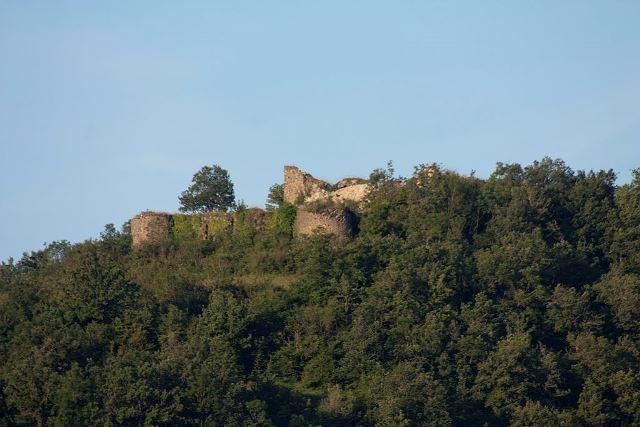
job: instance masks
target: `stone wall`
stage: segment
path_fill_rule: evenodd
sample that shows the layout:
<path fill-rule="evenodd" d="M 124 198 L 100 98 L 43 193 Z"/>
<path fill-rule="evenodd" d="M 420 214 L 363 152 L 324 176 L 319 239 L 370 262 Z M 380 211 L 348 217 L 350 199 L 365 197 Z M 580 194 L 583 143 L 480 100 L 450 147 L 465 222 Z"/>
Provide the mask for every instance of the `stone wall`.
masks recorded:
<path fill-rule="evenodd" d="M 304 175 L 297 167 L 293 166 L 284 166 L 284 202 L 288 203 L 293 204 L 295 203 L 300 194 L 304 194 Z"/>
<path fill-rule="evenodd" d="M 335 189 L 339 189 L 360 184 L 366 184 L 369 182 L 366 180 L 361 178 L 355 177 L 351 177 L 347 178 L 344 178 L 339 181 L 333 186 Z"/>
<path fill-rule="evenodd" d="M 320 231 L 343 236 L 348 236 L 354 233 L 357 220 L 356 215 L 348 209 L 337 209 L 332 212 L 320 212 L 313 206 L 319 203 L 323 205 L 326 201 L 329 206 L 343 205 L 348 202 L 357 209 L 371 189 L 370 184 L 362 178 L 344 178 L 333 185 L 317 179 L 294 166 L 284 166 L 284 201 L 298 206 L 297 217 L 293 227 L 296 235 L 309 235 L 316 231 Z"/>
<path fill-rule="evenodd" d="M 304 199 L 311 197 L 325 196 L 329 193 L 331 186 L 329 183 L 315 178 L 309 174 L 302 171 L 298 168 L 294 166 L 284 166 L 284 201 L 291 204 L 296 204 L 301 198 Z"/>
<path fill-rule="evenodd" d="M 370 188 L 369 184 L 365 183 L 347 186 L 330 192 L 328 196 L 335 202 L 340 203 L 349 201 L 354 202 L 357 204 L 361 203 L 369 192 Z M 309 199 L 308 201 L 313 201 L 313 199 Z"/>
<path fill-rule="evenodd" d="M 132 243 L 133 247 L 138 247 L 149 244 L 157 244 L 167 240 L 169 236 L 170 223 L 171 219 L 171 215 L 166 213 L 146 211 L 135 216 L 131 221 L 131 227 Z"/>
<path fill-rule="evenodd" d="M 351 236 L 354 232 L 357 218 L 354 213 L 344 207 L 344 202 L 354 202 L 358 204 L 363 201 L 370 189 L 368 182 L 360 178 L 346 178 L 333 185 L 318 179 L 294 166 L 284 166 L 284 201 L 298 206 L 297 216 L 294 226 L 294 232 L 298 235 L 309 235 L 317 230 L 343 236 Z M 247 228 L 264 230 L 266 226 L 265 212 L 257 207 L 240 212 L 232 213 L 208 212 L 198 215 L 176 214 L 146 211 L 135 216 L 131 222 L 131 232 L 134 249 L 149 244 L 158 244 L 171 239 L 177 241 L 181 240 L 214 238 L 218 234 Z M 324 204 L 335 207 L 325 211 L 319 211 L 312 206 L 317 203 Z"/>
<path fill-rule="evenodd" d="M 348 237 L 353 235 L 355 226 L 355 215 L 351 212 L 345 209 L 330 213 L 326 212 L 311 212 L 302 207 L 298 209 L 294 227 L 295 234 L 299 236 L 307 236 L 317 232 L 333 234 L 340 236 Z"/>
<path fill-rule="evenodd" d="M 158 244 L 169 240 L 182 241 L 197 239 L 214 239 L 218 236 L 232 231 L 236 232 L 240 229 L 248 228 L 263 231 L 266 227 L 266 213 L 261 208 L 250 208 L 240 212 L 229 213 L 212 211 L 199 214 L 174 214 L 146 211 L 135 216 L 131 221 L 131 231 L 133 248 L 138 248 L 145 245 Z"/>
<path fill-rule="evenodd" d="M 363 201 L 370 189 L 370 186 L 366 180 L 359 178 L 345 178 L 332 185 L 316 178 L 294 166 L 284 166 L 284 201 L 288 203 L 300 205 L 307 202 L 313 202 L 322 200 L 331 199 L 336 202 L 340 202 L 351 201 L 357 204 Z"/>

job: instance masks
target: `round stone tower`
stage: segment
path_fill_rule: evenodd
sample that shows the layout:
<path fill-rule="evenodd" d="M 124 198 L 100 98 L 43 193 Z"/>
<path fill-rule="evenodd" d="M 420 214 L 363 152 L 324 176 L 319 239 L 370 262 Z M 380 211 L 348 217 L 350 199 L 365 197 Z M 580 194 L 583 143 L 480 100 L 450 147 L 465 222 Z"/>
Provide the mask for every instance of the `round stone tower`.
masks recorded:
<path fill-rule="evenodd" d="M 297 214 L 294 225 L 295 234 L 299 236 L 311 235 L 315 232 L 319 232 L 338 235 L 338 236 L 349 237 L 353 235 L 355 230 L 356 220 L 355 214 L 346 209 L 341 209 L 330 212 L 315 212 L 307 210 L 303 207 L 298 207 Z"/>
<path fill-rule="evenodd" d="M 171 215 L 167 213 L 157 212 L 145 211 L 132 218 L 131 223 L 131 228 L 132 244 L 134 248 L 149 244 L 157 244 L 168 240 L 169 234 Z"/>

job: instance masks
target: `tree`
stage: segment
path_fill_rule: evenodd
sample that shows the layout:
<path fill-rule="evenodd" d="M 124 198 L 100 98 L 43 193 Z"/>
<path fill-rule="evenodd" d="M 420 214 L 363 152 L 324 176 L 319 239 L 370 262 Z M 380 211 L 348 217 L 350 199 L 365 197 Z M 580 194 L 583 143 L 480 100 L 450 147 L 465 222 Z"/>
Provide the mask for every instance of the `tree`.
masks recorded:
<path fill-rule="evenodd" d="M 275 183 L 269 189 L 269 193 L 267 197 L 266 208 L 268 211 L 272 211 L 276 209 L 283 203 L 284 199 L 284 185 Z"/>
<path fill-rule="evenodd" d="M 393 166 L 393 162 L 391 160 L 387 162 L 386 169 L 378 168 L 372 171 L 369 177 L 369 181 L 373 184 L 378 184 L 391 181 L 393 177 L 395 171 Z"/>
<path fill-rule="evenodd" d="M 193 175 L 191 187 L 184 191 L 179 198 L 181 204 L 180 211 L 187 212 L 203 212 L 212 210 L 221 211 L 226 211 L 233 207 L 235 203 L 234 187 L 229 175 L 228 171 L 217 165 L 203 167 Z"/>
<path fill-rule="evenodd" d="M 232 225 L 227 215 L 212 215 L 206 226 L 213 239 L 180 240 L 205 225 L 194 215 L 175 215 L 170 245 L 130 251 L 130 230 L 107 225 L 99 238 L 82 243 L 54 242 L 15 261 L 0 262 L 0 427 L 7 425 L 342 425 L 543 425 L 640 425 L 640 169 L 631 183 L 618 186 L 612 171 L 573 171 L 560 160 L 543 159 L 528 166 L 500 164 L 487 180 L 464 176 L 434 165 L 419 165 L 410 178 L 395 178 L 389 169 L 374 175 L 370 193 L 360 207 L 359 232 L 349 240 L 326 234 L 294 239 L 295 205 L 284 203 L 264 216 L 236 199 Z"/>

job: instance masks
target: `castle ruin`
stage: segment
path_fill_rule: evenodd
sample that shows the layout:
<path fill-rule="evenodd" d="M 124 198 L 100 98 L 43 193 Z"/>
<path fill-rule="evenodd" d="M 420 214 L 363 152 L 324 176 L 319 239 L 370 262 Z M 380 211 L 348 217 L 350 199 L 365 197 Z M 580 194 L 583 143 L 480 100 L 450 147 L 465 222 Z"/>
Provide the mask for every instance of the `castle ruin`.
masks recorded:
<path fill-rule="evenodd" d="M 158 244 L 168 239 L 170 227 L 171 217 L 169 213 L 145 211 L 133 217 L 131 221 L 131 229 L 132 243 L 133 247 L 138 247 L 150 244 Z"/>
<path fill-rule="evenodd" d="M 345 178 L 334 184 L 318 179 L 294 166 L 284 166 L 284 202 L 297 206 L 297 213 L 293 228 L 295 236 L 306 236 L 317 232 L 333 234 L 346 237 L 353 235 L 356 229 L 357 217 L 356 211 L 362 203 L 370 189 L 370 185 L 366 180 L 359 178 Z M 161 243 L 173 239 L 207 239 L 215 237 L 217 233 L 233 230 L 242 222 L 262 230 L 266 225 L 266 213 L 260 208 L 252 208 L 241 212 L 232 213 L 216 212 L 207 212 L 199 214 L 174 214 L 163 212 L 144 211 L 132 218 L 131 223 L 132 244 L 134 248 Z"/>
<path fill-rule="evenodd" d="M 296 205 L 321 200 L 325 200 L 330 199 L 338 203 L 342 202 L 349 201 L 359 204 L 363 201 L 370 188 L 369 182 L 361 178 L 345 178 L 332 185 L 325 181 L 316 178 L 294 166 L 284 166 L 284 202 Z"/>
<path fill-rule="evenodd" d="M 359 178 L 345 178 L 332 185 L 327 182 L 316 178 L 294 166 L 284 166 L 284 202 L 292 204 L 297 206 L 297 216 L 294 225 L 294 232 L 300 236 L 310 235 L 315 232 L 323 232 L 343 236 L 349 236 L 354 233 L 357 218 L 354 209 L 361 204 L 369 191 L 370 185 L 366 180 Z M 347 203 L 351 205 L 351 208 L 347 207 Z"/>
<path fill-rule="evenodd" d="M 146 245 L 160 244 L 171 239 L 177 240 L 194 239 L 207 239 L 234 227 L 234 215 L 222 212 L 207 212 L 199 214 L 174 214 L 163 212 L 144 211 L 132 218 L 131 225 L 132 244 L 134 248 Z"/>

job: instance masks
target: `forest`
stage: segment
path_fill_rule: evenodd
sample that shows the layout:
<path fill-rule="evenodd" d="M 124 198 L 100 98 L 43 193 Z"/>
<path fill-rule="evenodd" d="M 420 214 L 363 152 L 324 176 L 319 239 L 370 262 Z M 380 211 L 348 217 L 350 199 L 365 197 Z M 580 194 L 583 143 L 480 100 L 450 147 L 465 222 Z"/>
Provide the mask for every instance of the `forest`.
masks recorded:
<path fill-rule="evenodd" d="M 244 219 L 245 206 L 236 208 L 234 228 L 209 239 L 177 239 L 133 250 L 129 226 L 107 225 L 99 238 L 75 244 L 60 240 L 0 265 L 0 426 L 164 425 L 287 426 L 361 425 L 366 426 L 475 426 L 640 425 L 640 169 L 633 171 L 631 182 L 618 183 L 615 171 L 575 171 L 561 160 L 545 158 L 525 166 L 499 163 L 488 178 L 465 176 L 437 165 L 417 165 L 409 178 L 395 177 L 391 169 L 376 169 L 370 177 L 373 188 L 362 207 L 355 237 L 347 238 L 320 233 L 300 239 L 292 231 L 296 207 L 282 203 L 272 205 L 261 228 Z"/>

